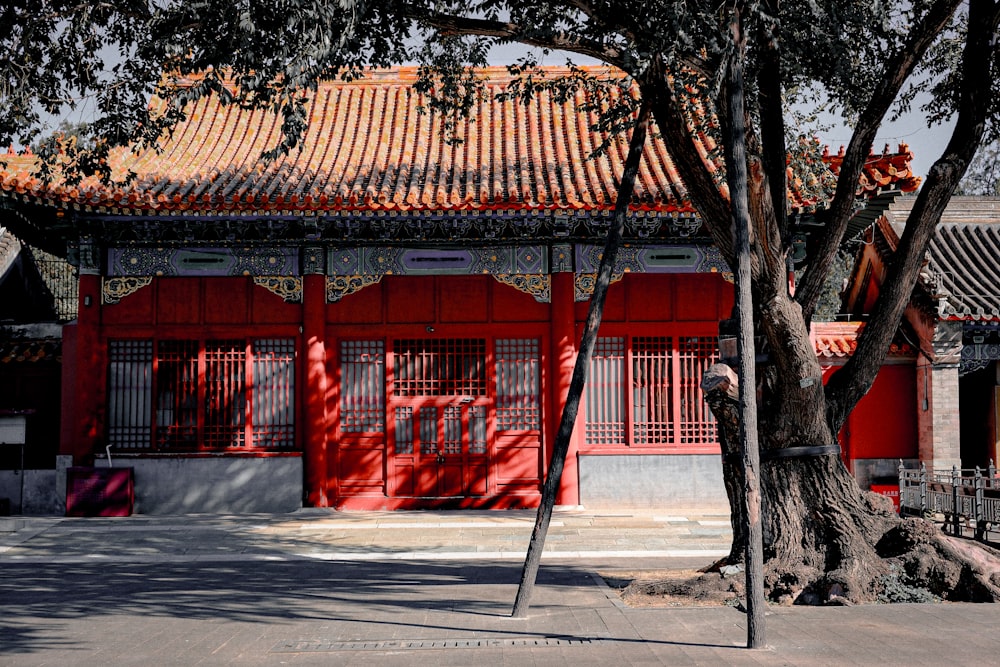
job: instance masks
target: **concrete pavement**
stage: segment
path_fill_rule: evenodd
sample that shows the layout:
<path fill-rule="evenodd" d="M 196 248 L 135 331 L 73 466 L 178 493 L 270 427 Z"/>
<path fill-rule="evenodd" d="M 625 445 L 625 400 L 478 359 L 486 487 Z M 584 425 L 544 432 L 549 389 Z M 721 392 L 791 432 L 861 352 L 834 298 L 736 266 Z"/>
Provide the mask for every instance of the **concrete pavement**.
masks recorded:
<path fill-rule="evenodd" d="M 113 519 L 30 519 L 16 532 L 0 533 L 0 665 L 279 665 L 662 665 L 920 665 L 994 663 L 1000 653 L 1000 606 L 956 604 L 773 608 L 767 618 L 768 649 L 746 650 L 745 616 L 733 608 L 626 608 L 597 573 L 626 569 L 689 567 L 710 563 L 728 544 L 728 520 L 724 515 L 556 510 L 529 616 L 520 620 L 509 617 L 535 512 L 340 513 L 323 510 L 305 510 L 287 515 L 156 517 Z"/>

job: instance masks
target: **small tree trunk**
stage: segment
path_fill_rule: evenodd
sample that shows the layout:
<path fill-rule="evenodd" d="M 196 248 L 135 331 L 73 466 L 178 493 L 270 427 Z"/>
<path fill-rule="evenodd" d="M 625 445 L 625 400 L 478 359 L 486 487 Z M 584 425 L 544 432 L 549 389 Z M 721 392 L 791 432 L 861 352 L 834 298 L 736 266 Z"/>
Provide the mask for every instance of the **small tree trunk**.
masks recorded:
<path fill-rule="evenodd" d="M 740 500 L 743 507 L 746 534 L 745 561 L 748 648 L 762 648 L 765 644 L 765 604 L 764 600 L 759 450 L 758 444 L 754 332 L 754 310 L 751 292 L 751 261 L 750 220 L 743 90 L 743 62 L 745 47 L 740 10 L 736 7 L 729 22 L 735 48 L 729 59 L 726 85 L 729 128 L 726 155 L 727 178 L 730 189 L 737 265 L 735 274 L 736 294 L 736 310 L 738 326 L 737 343 L 741 389 L 739 393 L 739 441 L 742 458 L 744 493 Z"/>
<path fill-rule="evenodd" d="M 548 529 L 582 395 L 585 386 L 588 367 L 591 359 L 602 317 L 605 299 L 611 280 L 615 259 L 624 231 L 625 220 L 631 200 L 650 118 L 649 105 L 643 104 L 631 139 L 628 153 L 617 195 L 614 220 L 608 236 L 599 266 L 593 294 L 590 300 L 587 318 L 554 446 L 549 468 L 543 487 L 541 499 L 512 613 L 513 617 L 522 617 L 527 614 Z"/>

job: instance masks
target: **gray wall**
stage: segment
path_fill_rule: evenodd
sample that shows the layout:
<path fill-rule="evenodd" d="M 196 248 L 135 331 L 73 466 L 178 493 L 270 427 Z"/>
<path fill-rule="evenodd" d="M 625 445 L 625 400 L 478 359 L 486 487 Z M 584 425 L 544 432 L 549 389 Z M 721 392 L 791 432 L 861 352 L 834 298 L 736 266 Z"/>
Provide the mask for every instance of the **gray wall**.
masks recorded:
<path fill-rule="evenodd" d="M 133 458 L 120 456 L 112 458 L 114 467 L 134 467 L 135 491 L 135 514 L 231 513 L 278 513 L 294 511 L 302 507 L 303 485 L 302 458 L 289 456 L 254 458 L 230 457 L 204 458 Z M 106 460 L 97 460 L 97 467 L 107 467 Z"/>
<path fill-rule="evenodd" d="M 0 470 L 0 497 L 9 500 L 9 510 L 11 514 L 36 515 L 62 515 L 65 510 L 65 485 L 62 486 L 62 496 L 57 487 L 57 477 L 61 474 L 54 470 L 29 470 L 23 471 L 23 488 L 22 484 L 22 471 Z M 64 481 L 65 471 L 60 471 Z"/>
<path fill-rule="evenodd" d="M 869 486 L 874 482 L 882 483 L 887 482 L 898 484 L 898 467 L 901 459 L 892 459 L 857 459 L 853 461 L 854 475 L 860 487 L 864 490 L 868 490 Z M 913 469 L 918 468 L 920 464 L 917 459 L 904 459 L 903 463 L 905 467 Z"/>
<path fill-rule="evenodd" d="M 579 459 L 581 505 L 587 508 L 618 507 L 644 508 L 669 510 L 687 508 L 730 511 L 723 482 L 721 455 L 611 455 L 607 456 L 581 455 Z"/>

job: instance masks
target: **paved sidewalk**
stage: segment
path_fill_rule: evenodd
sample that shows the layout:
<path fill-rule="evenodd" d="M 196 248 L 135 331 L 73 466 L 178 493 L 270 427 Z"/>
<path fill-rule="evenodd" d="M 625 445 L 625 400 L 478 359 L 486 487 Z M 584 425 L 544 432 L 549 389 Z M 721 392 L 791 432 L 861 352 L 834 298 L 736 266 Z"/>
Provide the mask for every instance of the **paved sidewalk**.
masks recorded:
<path fill-rule="evenodd" d="M 231 560 L 288 560 L 311 559 L 344 561 L 400 559 L 467 560 L 523 560 L 536 516 L 536 510 L 494 511 L 344 512 L 323 509 L 305 509 L 290 514 L 266 515 L 196 515 L 173 517 L 136 516 L 123 518 L 29 518 L 25 527 L 12 534 L 0 533 L 0 561 L 77 563 L 89 560 L 120 562 Z M 647 511 L 591 512 L 556 509 L 546 538 L 545 558 L 647 559 L 686 558 L 712 559 L 727 555 L 732 535 L 728 514 L 691 513 L 675 514 Z"/>
<path fill-rule="evenodd" d="M 509 617 L 535 512 L 342 513 L 306 510 L 283 516 L 132 517 L 124 519 L 31 519 L 15 533 L 0 533 L 0 665 L 518 665 L 891 665 L 991 664 L 1000 656 L 1000 605 L 943 604 L 771 609 L 767 619 L 768 649 L 747 651 L 745 616 L 733 608 L 632 609 L 625 607 L 597 573 L 610 570 L 679 567 L 708 564 L 728 543 L 727 517 L 624 512 L 615 514 L 556 511 L 530 612 L 523 620 Z"/>

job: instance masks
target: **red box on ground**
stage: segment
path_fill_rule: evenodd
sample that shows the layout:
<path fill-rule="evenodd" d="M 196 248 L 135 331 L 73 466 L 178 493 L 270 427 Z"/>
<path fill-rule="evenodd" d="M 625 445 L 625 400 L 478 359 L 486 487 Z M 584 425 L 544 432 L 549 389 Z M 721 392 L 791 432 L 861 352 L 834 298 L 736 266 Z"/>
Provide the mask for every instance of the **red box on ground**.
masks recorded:
<path fill-rule="evenodd" d="M 104 468 L 72 467 L 67 469 L 67 481 L 66 516 L 81 517 L 114 517 L 129 516 L 133 513 L 134 499 L 134 487 L 133 468 Z"/>

